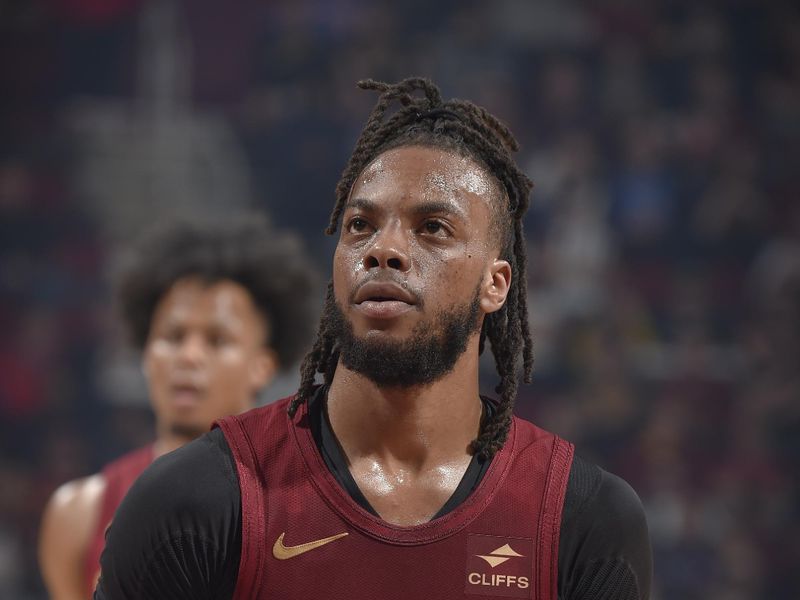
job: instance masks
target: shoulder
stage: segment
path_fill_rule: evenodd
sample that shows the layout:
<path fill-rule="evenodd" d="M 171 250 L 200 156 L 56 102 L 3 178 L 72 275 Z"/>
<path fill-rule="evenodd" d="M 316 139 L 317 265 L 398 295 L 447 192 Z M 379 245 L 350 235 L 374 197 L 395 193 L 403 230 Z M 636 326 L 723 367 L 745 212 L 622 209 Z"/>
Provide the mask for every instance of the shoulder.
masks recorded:
<path fill-rule="evenodd" d="M 226 440 L 237 456 L 241 456 L 245 447 L 250 447 L 248 454 L 257 447 L 263 450 L 268 449 L 280 444 L 284 437 L 288 434 L 290 418 L 287 412 L 287 406 L 293 397 L 288 397 L 264 406 L 258 407 L 237 415 L 231 415 L 219 420 L 214 423 L 212 431 L 219 429 L 223 433 Z M 270 435 L 263 435 L 268 431 Z"/>
<path fill-rule="evenodd" d="M 61 485 L 50 498 L 43 514 L 41 530 L 41 539 L 43 543 L 58 542 L 72 546 L 87 543 L 93 531 L 97 521 L 106 485 L 105 479 L 100 473 L 91 476 L 74 480 Z"/>
<path fill-rule="evenodd" d="M 644 509 L 640 499 L 631 486 L 623 479 L 575 455 L 570 472 L 567 488 L 562 522 L 573 520 L 588 512 L 598 517 L 602 517 L 608 525 L 631 526 L 646 526 Z"/>
<path fill-rule="evenodd" d="M 526 447 L 531 444 L 544 442 L 547 443 L 558 441 L 567 446 L 572 447 L 571 442 L 565 440 L 556 434 L 542 428 L 527 419 L 519 417 L 515 415 L 512 419 L 514 434 L 517 439 L 517 444 L 522 448 Z"/>
<path fill-rule="evenodd" d="M 217 500 L 227 499 L 232 488 L 238 489 L 238 482 L 227 445 L 221 433 L 212 431 L 185 445 L 156 459 L 143 472 L 131 488 L 123 504 L 137 510 L 159 510 L 162 514 L 169 509 L 181 510 L 193 504 L 198 504 L 207 507 Z"/>
<path fill-rule="evenodd" d="M 121 504 L 109 529 L 105 549 L 101 558 L 101 589 L 109 597 L 128 597 L 120 590 L 135 589 L 141 592 L 140 597 L 162 597 L 157 594 L 145 594 L 142 590 L 158 587 L 166 582 L 179 587 L 184 574 L 198 572 L 197 578 L 201 581 L 203 572 L 210 573 L 217 567 L 211 561 L 229 556 L 239 527 L 240 511 L 240 497 L 235 468 L 224 438 L 219 430 L 214 430 L 182 447 L 155 460 L 136 481 Z M 200 556 L 207 562 L 196 563 Z"/>
<path fill-rule="evenodd" d="M 562 524 L 567 523 L 575 518 L 588 512 L 598 517 L 602 516 L 608 525 L 646 527 L 644 508 L 637 494 L 625 480 L 576 455 L 571 457 L 567 454 L 565 460 L 569 467 L 569 472 L 562 515 Z M 523 446 L 542 440 L 555 440 L 563 446 L 573 448 L 571 443 L 525 419 L 514 417 L 515 428 Z"/>
<path fill-rule="evenodd" d="M 96 514 L 101 504 L 106 485 L 106 481 L 103 475 L 98 473 L 90 476 L 70 481 L 61 485 L 50 497 L 45 510 L 45 517 L 58 517 L 63 516 L 72 519 L 82 519 Z"/>
<path fill-rule="evenodd" d="M 96 474 L 91 476 L 71 481 L 60 486 L 53 494 L 47 504 L 42 517 L 39 536 L 39 556 L 43 577 L 51 592 L 67 589 L 63 586 L 73 586 L 77 589 L 83 589 L 81 576 L 84 557 L 89 548 L 93 536 L 98 524 L 106 484 L 103 475 Z"/>
<path fill-rule="evenodd" d="M 268 425 L 278 420 L 285 422 L 289 419 L 287 408 L 294 396 L 289 396 L 263 406 L 256 407 L 237 415 L 231 415 L 217 421 L 215 425 L 225 428 L 225 425 L 235 422 L 245 427 L 251 427 L 261 425 Z"/>
<path fill-rule="evenodd" d="M 644 508 L 637 494 L 625 480 L 579 457 L 575 457 L 570 473 L 562 515 L 559 555 L 559 585 L 566 590 L 588 589 L 597 584 L 596 577 L 610 578 L 605 584 L 618 586 L 620 598 L 648 598 L 652 568 L 650 541 Z M 564 598 L 572 597 L 565 593 Z"/>
<path fill-rule="evenodd" d="M 100 473 L 70 481 L 62 485 L 53 493 L 44 510 L 41 527 L 40 542 L 42 554 L 51 546 L 57 547 L 64 551 L 73 549 L 82 553 L 86 551 L 96 531 L 104 509 L 104 502 L 109 493 L 113 496 L 119 492 L 118 488 L 127 481 L 124 489 L 141 473 L 152 460 L 152 446 L 147 446 L 129 452 L 107 464 Z"/>

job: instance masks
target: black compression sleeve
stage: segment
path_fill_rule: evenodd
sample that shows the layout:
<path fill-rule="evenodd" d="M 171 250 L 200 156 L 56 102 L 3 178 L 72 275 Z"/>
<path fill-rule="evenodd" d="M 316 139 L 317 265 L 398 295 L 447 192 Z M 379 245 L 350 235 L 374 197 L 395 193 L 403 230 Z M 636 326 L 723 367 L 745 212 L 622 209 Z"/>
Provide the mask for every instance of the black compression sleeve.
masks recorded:
<path fill-rule="evenodd" d="M 120 506 L 107 535 L 106 548 L 101 557 L 101 576 L 94 600 L 228 599 L 232 597 L 237 577 L 241 545 L 240 495 L 235 466 L 221 430 L 216 429 L 185 446 L 156 460 L 137 480 Z"/>
<path fill-rule="evenodd" d="M 563 600 L 648 600 L 652 574 L 652 557 L 647 526 L 641 501 L 631 487 L 622 479 L 601 469 L 575 456 L 569 478 L 563 512 L 559 548 L 559 571 L 558 580 L 559 598 Z"/>

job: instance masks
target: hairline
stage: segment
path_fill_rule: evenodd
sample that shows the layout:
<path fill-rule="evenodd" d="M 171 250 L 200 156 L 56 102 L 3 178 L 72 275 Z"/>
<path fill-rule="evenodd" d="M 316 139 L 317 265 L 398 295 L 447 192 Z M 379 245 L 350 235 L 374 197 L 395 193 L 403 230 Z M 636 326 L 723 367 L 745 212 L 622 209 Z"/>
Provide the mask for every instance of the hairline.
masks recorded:
<path fill-rule="evenodd" d="M 204 274 L 198 270 L 196 271 L 188 271 L 173 278 L 171 282 L 167 283 L 155 301 L 149 315 L 147 331 L 142 344 L 142 351 L 146 347 L 152 333 L 156 314 L 159 307 L 165 299 L 179 284 L 187 282 L 197 282 L 205 291 L 219 284 L 232 283 L 244 291 L 259 320 L 263 335 L 261 345 L 267 349 L 274 351 L 274 318 L 271 312 L 260 303 L 252 288 L 237 278 L 224 274 L 216 275 Z"/>

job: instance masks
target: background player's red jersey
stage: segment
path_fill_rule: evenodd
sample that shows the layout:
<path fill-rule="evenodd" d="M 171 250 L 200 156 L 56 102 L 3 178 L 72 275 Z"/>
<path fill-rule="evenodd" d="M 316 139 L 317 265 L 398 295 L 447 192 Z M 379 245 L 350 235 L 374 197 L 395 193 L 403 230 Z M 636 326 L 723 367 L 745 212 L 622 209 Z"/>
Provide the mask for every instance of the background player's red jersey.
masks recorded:
<path fill-rule="evenodd" d="M 94 533 L 90 540 L 84 567 L 87 593 L 87 597 L 92 596 L 100 569 L 100 557 L 105 546 L 105 533 L 120 503 L 133 483 L 154 459 L 154 452 L 151 444 L 126 454 L 104 467 L 102 473 L 105 483 L 100 512 Z"/>

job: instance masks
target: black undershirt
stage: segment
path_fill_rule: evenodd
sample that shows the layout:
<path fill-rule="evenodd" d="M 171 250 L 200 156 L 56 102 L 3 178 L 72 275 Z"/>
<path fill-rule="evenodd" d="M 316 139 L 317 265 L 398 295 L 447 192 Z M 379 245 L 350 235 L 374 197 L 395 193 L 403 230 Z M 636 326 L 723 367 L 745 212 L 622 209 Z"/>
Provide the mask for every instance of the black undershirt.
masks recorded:
<path fill-rule="evenodd" d="M 379 516 L 360 490 L 349 469 L 346 458 L 334 434 L 327 417 L 324 400 L 324 388 L 320 387 L 308 406 L 311 433 L 327 467 L 337 481 L 360 506 L 375 516 Z M 443 506 L 431 519 L 438 518 L 450 512 L 461 504 L 479 484 L 491 464 L 490 460 L 481 460 L 474 455 L 455 491 Z M 484 409 L 484 418 L 491 416 L 495 409 L 491 399 L 482 398 Z"/>
<path fill-rule="evenodd" d="M 151 599 L 231 599 L 236 584 L 241 548 L 241 499 L 234 460 L 221 429 L 215 429 L 197 440 L 155 461 L 138 479 L 119 508 L 107 537 L 107 546 L 101 558 L 102 574 L 94 600 Z M 558 560 L 558 591 L 561 600 L 648 600 L 652 571 L 650 543 L 641 501 L 625 481 L 576 456 L 570 472 L 562 516 Z M 375 513 L 353 480 L 344 456 L 326 418 L 323 401 L 313 401 L 309 408 L 313 435 L 328 468 L 340 484 L 363 508 Z M 435 517 L 442 516 L 463 502 L 482 479 L 490 463 L 473 458 L 455 492 Z M 485 409 L 492 410 L 492 402 L 484 401 Z"/>

